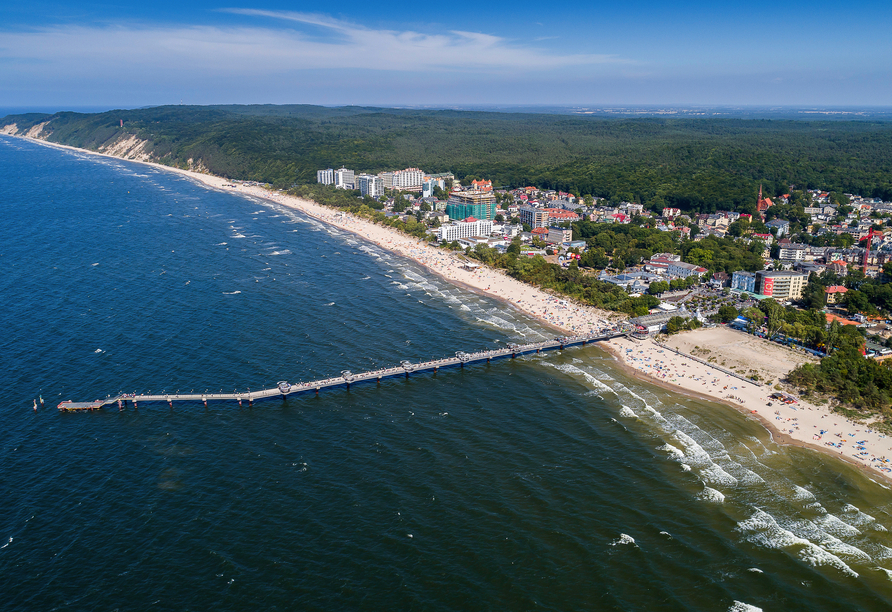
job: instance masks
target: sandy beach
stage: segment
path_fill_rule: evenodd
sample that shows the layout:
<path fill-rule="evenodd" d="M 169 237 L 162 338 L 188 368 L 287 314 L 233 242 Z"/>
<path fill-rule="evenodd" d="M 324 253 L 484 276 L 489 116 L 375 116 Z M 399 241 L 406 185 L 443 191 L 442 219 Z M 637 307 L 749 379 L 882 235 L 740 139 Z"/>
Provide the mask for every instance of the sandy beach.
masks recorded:
<path fill-rule="evenodd" d="M 619 338 L 603 344 L 629 370 L 664 388 L 731 406 L 762 423 L 778 443 L 807 447 L 833 455 L 862 467 L 870 473 L 892 480 L 892 438 L 832 412 L 829 408 L 802 401 L 789 405 L 768 399 L 774 385 L 805 358 L 769 343 L 722 328 L 699 330 L 676 336 L 669 342 L 673 348 L 705 358 L 710 355 L 726 368 L 738 360 L 737 372 L 758 371 L 763 380 L 772 380 L 772 385 L 756 385 L 733 377 L 707 365 L 668 350 L 651 340 L 643 341 Z M 464 268 L 464 259 L 457 254 L 430 246 L 425 242 L 355 216 L 277 191 L 235 183 L 213 175 L 183 170 L 139 159 L 129 159 L 161 169 L 179 173 L 212 188 L 253 196 L 299 210 L 315 219 L 353 233 L 386 249 L 415 261 L 446 280 L 496 298 L 538 319 L 555 330 L 568 335 L 595 332 L 624 319 L 622 315 L 585 306 L 551 294 L 507 276 L 503 271 L 482 267 L 472 271 Z M 28 138 L 40 144 L 119 159 L 123 155 L 110 155 L 47 142 L 38 138 Z"/>
<path fill-rule="evenodd" d="M 772 385 L 759 385 L 744 381 L 704 364 L 671 351 L 652 340 L 640 341 L 617 337 L 605 346 L 631 370 L 667 389 L 730 405 L 766 426 L 776 442 L 806 447 L 832 454 L 888 479 L 892 479 L 892 439 L 866 425 L 849 420 L 826 407 L 813 404 L 800 399 L 794 404 L 785 404 L 769 398 L 775 391 Z M 748 342 L 752 337 L 722 327 L 689 332 L 672 338 L 670 345 L 681 350 L 692 345 L 703 346 L 710 341 L 724 342 L 729 354 L 736 351 L 735 343 L 741 335 Z M 793 360 L 785 361 L 770 353 L 788 349 L 767 345 L 762 361 L 765 368 L 785 373 L 795 367 Z"/>

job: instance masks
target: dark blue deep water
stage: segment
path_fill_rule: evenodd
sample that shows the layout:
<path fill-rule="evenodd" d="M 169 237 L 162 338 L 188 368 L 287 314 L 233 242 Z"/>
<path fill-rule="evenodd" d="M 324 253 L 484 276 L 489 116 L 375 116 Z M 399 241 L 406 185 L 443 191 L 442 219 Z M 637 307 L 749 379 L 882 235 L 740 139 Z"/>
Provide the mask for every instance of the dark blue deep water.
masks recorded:
<path fill-rule="evenodd" d="M 626 376 L 595 346 L 492 364 L 254 405 L 189 405 L 64 414 L 54 408 L 61 399 L 88 400 L 122 391 L 239 390 L 319 377 L 551 335 L 534 321 L 496 302 L 449 285 L 403 259 L 271 203 L 213 191 L 166 171 L 0 136 L 0 590 L 3 610 L 748 610 L 889 610 L 892 603 L 891 491 L 831 457 L 775 446 L 764 429 L 728 408 L 675 395 Z M 47 406 L 34 413 L 31 400 L 41 394 Z"/>

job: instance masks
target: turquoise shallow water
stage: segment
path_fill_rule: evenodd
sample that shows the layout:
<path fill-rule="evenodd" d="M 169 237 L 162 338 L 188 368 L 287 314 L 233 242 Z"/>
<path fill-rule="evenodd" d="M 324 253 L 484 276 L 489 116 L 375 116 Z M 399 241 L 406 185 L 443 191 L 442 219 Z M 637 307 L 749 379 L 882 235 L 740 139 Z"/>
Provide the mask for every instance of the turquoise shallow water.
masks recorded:
<path fill-rule="evenodd" d="M 2 137 L 0 141 L 0 297 L 0 405 L 4 426 L 0 439 L 0 569 L 6 610 L 107 609 L 729 610 L 757 606 L 767 610 L 887 610 L 892 600 L 889 490 L 833 458 L 774 445 L 764 429 L 728 408 L 676 396 L 623 374 L 605 353 L 593 347 L 398 380 L 238 409 L 238 405 L 147 407 L 72 415 L 53 409 L 60 399 L 86 400 L 121 391 L 232 390 L 307 379 L 550 335 L 533 320 L 451 285 L 372 245 L 273 204 L 206 189 L 172 173 Z M 47 408 L 34 414 L 30 401 L 42 393 Z"/>

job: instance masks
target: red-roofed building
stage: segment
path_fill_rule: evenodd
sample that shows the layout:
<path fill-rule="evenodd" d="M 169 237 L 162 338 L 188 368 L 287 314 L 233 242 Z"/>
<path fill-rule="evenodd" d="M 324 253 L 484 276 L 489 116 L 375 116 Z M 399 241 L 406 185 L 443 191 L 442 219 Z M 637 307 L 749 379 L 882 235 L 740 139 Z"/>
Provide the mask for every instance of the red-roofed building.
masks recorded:
<path fill-rule="evenodd" d="M 484 180 L 478 181 L 474 180 L 472 183 L 472 189 L 482 191 L 492 191 L 492 182 L 489 180 Z"/>
<path fill-rule="evenodd" d="M 470 216 L 466 218 L 461 221 L 468 223 L 472 223 L 477 221 L 479 220 L 472 216 Z"/>
<path fill-rule="evenodd" d="M 828 324 L 833 323 L 831 322 L 836 321 L 843 325 L 858 325 L 860 324 L 856 321 L 849 320 L 830 313 L 826 313 L 826 319 Z"/>
<path fill-rule="evenodd" d="M 828 304 L 835 304 L 842 300 L 848 290 L 846 287 L 837 285 L 828 287 L 825 290 L 826 299 Z"/>
<path fill-rule="evenodd" d="M 845 261 L 839 260 L 835 260 L 830 263 L 827 267 L 828 270 L 838 275 L 846 275 L 848 272 L 848 265 Z"/>
<path fill-rule="evenodd" d="M 550 222 L 572 222 L 579 221 L 580 217 L 577 213 L 563 209 L 557 208 L 545 208 L 541 210 L 547 211 Z"/>
<path fill-rule="evenodd" d="M 770 198 L 763 198 L 762 190 L 762 186 L 760 185 L 759 193 L 757 203 L 757 211 L 764 219 L 765 213 L 770 207 L 774 205 Z"/>
<path fill-rule="evenodd" d="M 531 230 L 531 233 L 536 236 L 542 238 L 548 234 L 548 228 L 544 227 L 538 227 Z"/>

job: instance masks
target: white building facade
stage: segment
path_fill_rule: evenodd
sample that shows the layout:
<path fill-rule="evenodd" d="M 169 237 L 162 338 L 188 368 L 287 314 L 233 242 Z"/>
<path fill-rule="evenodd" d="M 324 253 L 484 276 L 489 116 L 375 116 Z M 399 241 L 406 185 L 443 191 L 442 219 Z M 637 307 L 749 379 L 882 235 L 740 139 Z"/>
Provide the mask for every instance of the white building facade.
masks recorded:
<path fill-rule="evenodd" d="M 366 174 L 361 174 L 356 177 L 356 188 L 358 188 L 363 196 L 369 196 L 375 198 L 382 196 L 384 193 L 383 180 L 377 176 Z"/>
<path fill-rule="evenodd" d="M 335 177 L 335 188 L 355 190 L 355 176 L 354 171 L 343 167 L 335 171 L 334 175 Z"/>
<path fill-rule="evenodd" d="M 423 185 L 425 173 L 421 170 L 417 168 L 408 168 L 404 170 L 394 171 L 392 180 L 393 188 L 401 190 L 421 191 Z"/>
<path fill-rule="evenodd" d="M 493 225 L 492 221 L 488 220 L 478 220 L 472 218 L 472 221 L 468 220 L 458 221 L 453 223 L 440 226 L 437 230 L 437 240 L 449 242 L 455 241 L 461 238 L 466 238 L 474 236 L 489 236 L 492 231 Z"/>
<path fill-rule="evenodd" d="M 319 184 L 330 185 L 334 184 L 335 178 L 335 174 L 333 169 L 329 168 L 330 169 L 318 170 L 317 173 L 317 181 Z"/>

